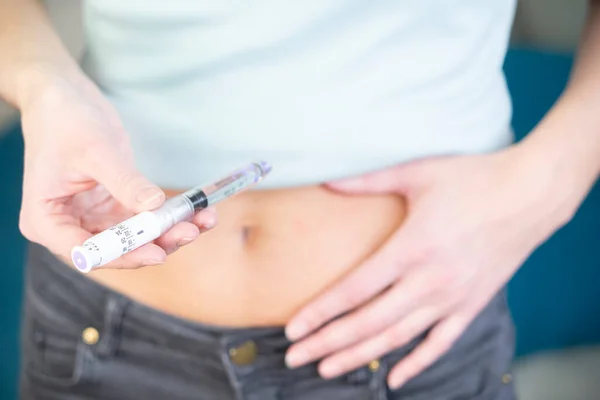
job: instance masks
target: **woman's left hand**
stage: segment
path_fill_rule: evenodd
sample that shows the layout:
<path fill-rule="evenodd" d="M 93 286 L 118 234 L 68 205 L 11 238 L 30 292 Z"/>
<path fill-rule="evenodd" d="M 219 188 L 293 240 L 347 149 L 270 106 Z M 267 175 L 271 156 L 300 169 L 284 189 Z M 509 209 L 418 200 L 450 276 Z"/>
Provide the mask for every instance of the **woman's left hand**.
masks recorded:
<path fill-rule="evenodd" d="M 408 203 L 408 215 L 403 224 L 379 250 L 333 287 L 302 309 L 288 324 L 286 332 L 290 340 L 297 341 L 288 351 L 286 361 L 292 368 L 320 359 L 319 372 L 324 378 L 331 378 L 360 367 L 409 342 L 419 334 L 431 328 L 427 337 L 416 349 L 393 368 L 388 377 L 389 387 L 396 388 L 425 369 L 445 353 L 492 298 L 506 283 L 534 249 L 571 218 L 572 211 L 566 205 L 546 162 L 533 162 L 528 152 L 516 145 L 501 152 L 484 155 L 446 157 L 417 161 L 359 178 L 330 184 L 332 189 L 347 193 L 396 193 L 405 197 Z M 344 313 L 348 313 L 325 326 L 328 322 Z"/>

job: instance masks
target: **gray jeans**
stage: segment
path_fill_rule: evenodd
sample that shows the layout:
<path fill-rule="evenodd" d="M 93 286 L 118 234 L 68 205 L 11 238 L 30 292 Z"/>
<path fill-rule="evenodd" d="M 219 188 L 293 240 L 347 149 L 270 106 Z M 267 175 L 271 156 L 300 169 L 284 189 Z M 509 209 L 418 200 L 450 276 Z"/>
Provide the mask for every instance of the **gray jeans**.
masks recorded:
<path fill-rule="evenodd" d="M 21 399 L 37 399 L 186 400 L 190 399 L 225 400 L 292 400 L 368 399 L 441 400 L 459 399 L 514 400 L 515 396 L 506 376 L 513 356 L 513 328 L 503 292 L 496 296 L 449 352 L 427 370 L 397 391 L 389 391 L 385 378 L 390 368 L 414 348 L 425 336 L 420 336 L 407 346 L 396 350 L 379 360 L 337 379 L 328 381 L 319 378 L 314 364 L 294 370 L 287 369 L 284 364 L 284 354 L 289 345 L 281 327 L 237 329 L 209 326 L 180 319 L 147 307 L 98 284 L 63 264 L 43 247 L 31 245 L 29 253 L 26 296 L 22 335 L 22 358 Z"/>

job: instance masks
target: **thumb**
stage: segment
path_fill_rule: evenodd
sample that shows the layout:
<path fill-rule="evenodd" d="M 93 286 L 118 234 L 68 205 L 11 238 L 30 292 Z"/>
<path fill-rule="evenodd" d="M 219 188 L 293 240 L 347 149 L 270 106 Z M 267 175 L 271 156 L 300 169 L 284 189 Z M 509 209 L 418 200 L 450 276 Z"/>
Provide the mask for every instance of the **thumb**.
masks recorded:
<path fill-rule="evenodd" d="M 373 172 L 360 176 L 329 182 L 325 186 L 337 191 L 347 193 L 373 193 L 371 194 L 396 192 L 397 193 L 407 193 L 418 181 L 417 175 L 420 175 L 418 167 L 412 164 L 404 164 Z"/>
<path fill-rule="evenodd" d="M 153 209 L 158 207 L 165 201 L 165 194 L 160 188 L 151 182 L 139 172 L 134 163 L 132 157 L 125 155 L 118 151 L 109 149 L 96 152 L 94 158 L 88 165 L 88 169 L 87 173 L 105 187 L 112 196 L 127 209 L 134 212 L 141 212 Z"/>

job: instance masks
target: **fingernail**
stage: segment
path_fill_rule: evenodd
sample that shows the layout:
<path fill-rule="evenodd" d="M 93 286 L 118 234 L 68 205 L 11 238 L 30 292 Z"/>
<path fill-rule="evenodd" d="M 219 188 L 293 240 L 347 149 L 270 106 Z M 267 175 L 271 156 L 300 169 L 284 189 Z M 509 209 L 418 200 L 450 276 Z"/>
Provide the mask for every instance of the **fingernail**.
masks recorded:
<path fill-rule="evenodd" d="M 144 262 L 144 265 L 149 266 L 159 265 L 164 263 L 164 261 L 160 260 L 149 260 Z"/>
<path fill-rule="evenodd" d="M 158 206 L 160 201 L 164 195 L 162 191 L 153 186 L 149 186 L 142 189 L 137 193 L 136 200 L 139 203 L 145 206 Z"/>
<path fill-rule="evenodd" d="M 178 248 L 184 246 L 190 243 L 196 239 L 194 238 L 183 238 L 176 242 L 177 249 Z"/>
<path fill-rule="evenodd" d="M 217 216 L 216 212 L 214 209 L 214 208 L 209 211 L 211 216 L 204 225 L 205 228 L 207 229 L 211 229 L 215 227 L 217 223 Z"/>
<path fill-rule="evenodd" d="M 204 225 L 203 223 L 203 228 L 204 230 L 208 230 L 214 228 L 216 225 L 216 220 L 210 220 L 212 221 L 207 221 Z"/>
<path fill-rule="evenodd" d="M 291 341 L 294 341 L 302 337 L 307 333 L 308 333 L 308 327 L 305 323 L 301 322 L 297 322 L 290 324 L 286 329 L 286 334 L 287 338 Z"/>
<path fill-rule="evenodd" d="M 286 363 L 286 365 L 290 368 L 295 368 L 305 363 L 307 359 L 307 354 L 297 351 L 292 351 L 287 354 L 285 359 Z"/>
<path fill-rule="evenodd" d="M 404 383 L 404 378 L 402 378 L 394 377 L 389 380 L 388 385 L 389 386 L 391 390 L 396 390 L 400 388 Z"/>
<path fill-rule="evenodd" d="M 325 379 L 330 379 L 335 377 L 340 374 L 340 370 L 339 369 L 335 364 L 329 363 L 323 363 L 319 368 L 319 372 L 321 376 Z"/>

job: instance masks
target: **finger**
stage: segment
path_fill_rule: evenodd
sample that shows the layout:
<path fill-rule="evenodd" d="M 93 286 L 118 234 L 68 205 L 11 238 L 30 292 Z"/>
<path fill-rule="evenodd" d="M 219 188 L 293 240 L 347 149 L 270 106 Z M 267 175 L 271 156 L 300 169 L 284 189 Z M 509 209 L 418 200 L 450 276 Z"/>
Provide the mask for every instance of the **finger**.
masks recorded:
<path fill-rule="evenodd" d="M 30 215 L 37 222 L 34 229 L 29 229 L 30 225 L 24 222 L 22 225 L 28 239 L 44 246 L 52 252 L 65 260 L 71 260 L 71 251 L 73 247 L 79 245 L 92 236 L 92 234 L 79 227 L 74 218 L 68 215 L 47 215 L 33 211 Z M 162 264 L 166 257 L 166 253 L 159 246 L 152 244 L 147 244 L 137 249 L 102 267 L 103 268 L 116 268 L 120 269 L 129 268 L 138 268 L 142 266 Z M 28 220 L 24 216 L 22 220 Z"/>
<path fill-rule="evenodd" d="M 289 340 L 295 341 L 313 331 L 335 317 L 350 310 L 363 303 L 386 288 L 397 279 L 404 265 L 398 261 L 398 254 L 406 254 L 407 244 L 400 239 L 393 237 L 377 252 L 363 264 L 323 294 L 304 307 L 289 323 L 286 328 L 286 334 Z"/>
<path fill-rule="evenodd" d="M 200 230 L 200 232 L 204 232 L 211 229 L 215 227 L 218 221 L 217 216 L 216 209 L 213 207 L 209 207 L 204 209 L 194 216 L 193 222 Z"/>
<path fill-rule="evenodd" d="M 435 307 L 428 307 L 412 313 L 404 319 L 380 333 L 365 341 L 334 355 L 327 358 L 320 363 L 319 372 L 324 379 L 330 379 L 353 370 L 381 357 L 391 351 L 406 345 L 412 340 L 436 323 L 442 312 Z"/>
<path fill-rule="evenodd" d="M 422 181 L 422 173 L 421 162 L 417 161 L 399 165 L 388 168 L 356 177 L 330 182 L 325 185 L 337 191 L 351 193 L 387 193 L 397 191 L 405 192 L 417 183 Z"/>
<path fill-rule="evenodd" d="M 108 148 L 104 148 L 100 146 L 94 153 L 90 153 L 86 159 L 80 167 L 85 173 L 98 180 L 108 191 L 116 199 L 127 209 L 136 213 L 153 209 L 158 207 L 165 201 L 165 195 L 163 191 L 143 176 L 137 169 L 132 160 L 125 157 L 116 149 Z"/>
<path fill-rule="evenodd" d="M 446 353 L 467 327 L 471 319 L 463 315 L 455 315 L 442 321 L 433 328 L 425 340 L 410 354 L 401 361 L 393 368 L 388 377 L 388 384 L 392 390 L 397 389 L 409 380 L 422 372 L 435 362 L 439 358 Z"/>
<path fill-rule="evenodd" d="M 302 365 L 338 351 L 374 335 L 385 329 L 404 316 L 411 308 L 415 307 L 422 296 L 419 292 L 423 289 L 413 284 L 414 280 L 407 278 L 357 310 L 329 324 L 306 339 L 290 347 L 286 359 L 290 367 L 296 367 Z"/>
<path fill-rule="evenodd" d="M 19 225 L 22 234 L 29 240 L 45 247 L 55 254 L 65 259 L 70 260 L 71 249 L 75 246 L 79 245 L 93 235 L 91 233 L 79 227 L 75 219 L 69 216 L 57 216 L 47 215 L 29 208 L 22 209 Z M 35 220 L 35 223 L 30 222 Z"/>
<path fill-rule="evenodd" d="M 194 241 L 199 236 L 200 232 L 198 227 L 192 223 L 188 222 L 182 222 L 177 224 L 163 235 L 154 241 L 154 243 L 164 249 L 167 254 L 171 254 L 178 249 Z"/>

